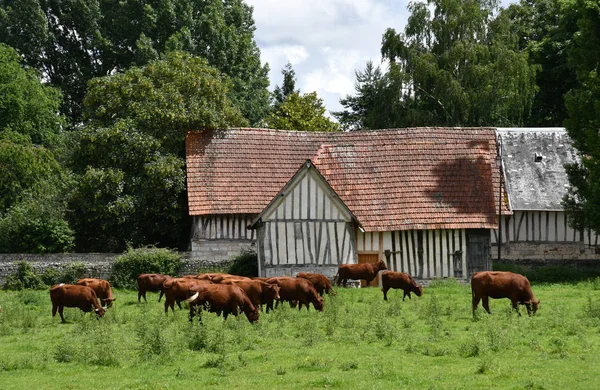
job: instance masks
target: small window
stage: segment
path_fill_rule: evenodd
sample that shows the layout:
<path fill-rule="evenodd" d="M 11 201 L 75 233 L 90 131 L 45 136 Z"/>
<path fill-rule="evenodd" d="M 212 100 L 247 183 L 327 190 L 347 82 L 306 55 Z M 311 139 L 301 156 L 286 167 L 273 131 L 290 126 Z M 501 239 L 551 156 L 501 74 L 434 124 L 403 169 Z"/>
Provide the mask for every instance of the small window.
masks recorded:
<path fill-rule="evenodd" d="M 535 153 L 534 161 L 537 163 L 542 162 L 543 158 L 542 154 L 538 153 Z"/>

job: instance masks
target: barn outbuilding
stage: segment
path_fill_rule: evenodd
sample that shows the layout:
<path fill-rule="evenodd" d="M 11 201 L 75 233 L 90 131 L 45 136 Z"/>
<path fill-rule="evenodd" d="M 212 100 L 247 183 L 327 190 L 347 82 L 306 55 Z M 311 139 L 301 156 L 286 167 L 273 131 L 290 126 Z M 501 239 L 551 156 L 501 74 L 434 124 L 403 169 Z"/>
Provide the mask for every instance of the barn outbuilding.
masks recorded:
<path fill-rule="evenodd" d="M 314 271 L 333 276 L 339 264 L 386 261 L 389 269 L 406 272 L 420 279 L 447 277 L 466 278 L 474 272 L 490 268 L 490 229 L 497 229 L 500 175 L 495 163 L 497 153 L 495 128 L 412 128 L 336 133 L 321 133 L 257 129 L 233 129 L 214 132 L 189 132 L 187 140 L 188 193 L 190 212 L 194 220 L 191 249 L 199 256 L 220 252 L 226 256 L 244 246 L 256 245 L 262 276 L 293 275 L 302 271 Z M 502 214 L 511 214 L 506 204 L 502 202 Z"/>
<path fill-rule="evenodd" d="M 600 246 L 600 238 L 590 230 L 578 231 L 569 226 L 567 214 L 562 207 L 561 202 L 568 189 L 569 183 L 564 165 L 576 161 L 579 157 L 565 129 L 561 128 L 498 128 L 497 132 L 502 148 L 502 155 L 509 206 L 513 214 L 504 216 L 502 223 L 502 241 L 501 258 L 507 260 L 560 260 L 591 259 L 599 257 L 595 253 Z M 494 250 L 493 257 L 497 254 L 498 231 L 494 230 L 491 238 Z"/>

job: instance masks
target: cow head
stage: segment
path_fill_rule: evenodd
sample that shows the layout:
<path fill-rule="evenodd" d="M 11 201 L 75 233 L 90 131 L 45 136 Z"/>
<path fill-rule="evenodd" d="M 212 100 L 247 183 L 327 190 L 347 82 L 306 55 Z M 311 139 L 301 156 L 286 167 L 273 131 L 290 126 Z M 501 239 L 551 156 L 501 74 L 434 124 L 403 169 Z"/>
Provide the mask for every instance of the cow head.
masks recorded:
<path fill-rule="evenodd" d="M 386 270 L 387 268 L 387 267 L 384 261 L 380 260 L 377 264 L 378 271 Z"/>
<path fill-rule="evenodd" d="M 103 300 L 105 301 L 104 302 L 106 306 L 106 308 L 108 308 L 112 307 L 113 301 L 117 300 L 115 299 L 117 298 L 107 298 Z"/>
<path fill-rule="evenodd" d="M 539 305 L 540 301 L 538 298 L 537 302 L 534 298 L 530 301 L 525 303 L 528 313 L 528 315 L 534 314 L 537 312 Z"/>
<path fill-rule="evenodd" d="M 267 285 L 266 287 L 270 292 L 269 296 L 270 295 L 274 300 L 279 300 L 280 298 L 279 291 L 280 293 L 280 287 L 277 285 Z"/>
<path fill-rule="evenodd" d="M 254 310 L 248 309 L 245 312 L 246 316 L 250 323 L 255 323 L 258 321 L 259 317 L 259 313 L 257 308 L 254 308 Z"/>
<path fill-rule="evenodd" d="M 98 317 L 103 317 L 105 313 L 105 310 L 107 310 L 103 307 L 101 307 L 96 309 L 95 308 L 95 312 Z"/>
<path fill-rule="evenodd" d="M 413 291 L 418 297 L 422 297 L 423 287 L 419 285 L 415 287 Z"/>
<path fill-rule="evenodd" d="M 324 309 L 324 302 L 322 298 L 321 297 L 317 297 L 319 298 L 315 301 L 313 301 L 313 305 L 315 309 L 322 312 Z"/>

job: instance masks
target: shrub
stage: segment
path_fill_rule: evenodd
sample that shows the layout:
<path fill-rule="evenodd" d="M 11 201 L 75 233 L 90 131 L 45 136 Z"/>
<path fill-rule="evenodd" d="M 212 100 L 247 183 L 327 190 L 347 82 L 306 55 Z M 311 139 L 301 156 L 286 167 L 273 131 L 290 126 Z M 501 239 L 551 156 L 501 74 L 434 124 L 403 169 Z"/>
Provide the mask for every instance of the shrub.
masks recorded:
<path fill-rule="evenodd" d="M 34 271 L 32 266 L 26 261 L 22 260 L 17 263 L 17 272 L 8 276 L 3 289 L 12 290 L 33 289 L 37 289 L 45 287 L 41 277 Z"/>
<path fill-rule="evenodd" d="M 243 249 L 238 255 L 234 257 L 232 262 L 227 273 L 251 277 L 258 276 L 258 259 L 256 251 L 253 249 Z"/>
<path fill-rule="evenodd" d="M 40 275 L 41 279 L 45 285 L 50 286 L 60 283 L 73 284 L 78 280 L 87 276 L 88 272 L 83 262 L 68 263 L 62 270 L 50 267 L 45 269 Z"/>
<path fill-rule="evenodd" d="M 130 248 L 124 253 L 116 259 L 111 273 L 110 280 L 114 287 L 134 289 L 136 286 L 136 281 L 138 276 L 143 273 L 160 273 L 164 274 L 175 275 L 183 265 L 180 254 L 165 248 L 147 247 L 135 249 Z"/>

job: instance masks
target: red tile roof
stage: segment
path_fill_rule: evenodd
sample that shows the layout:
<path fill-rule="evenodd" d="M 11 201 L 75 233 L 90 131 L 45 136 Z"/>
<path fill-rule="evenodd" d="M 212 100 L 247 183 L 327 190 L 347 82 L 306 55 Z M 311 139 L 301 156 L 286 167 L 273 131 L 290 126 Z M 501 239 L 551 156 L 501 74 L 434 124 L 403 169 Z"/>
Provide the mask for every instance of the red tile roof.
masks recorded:
<path fill-rule="evenodd" d="M 497 228 L 497 210 L 499 173 L 495 165 L 496 148 L 495 131 L 491 128 L 412 128 L 341 133 L 323 133 L 254 129 L 234 129 L 212 133 L 189 132 L 187 138 L 188 201 L 191 215 L 249 213 L 259 214 L 296 172 L 304 160 L 310 159 L 367 231 L 380 231 L 422 229 Z"/>

